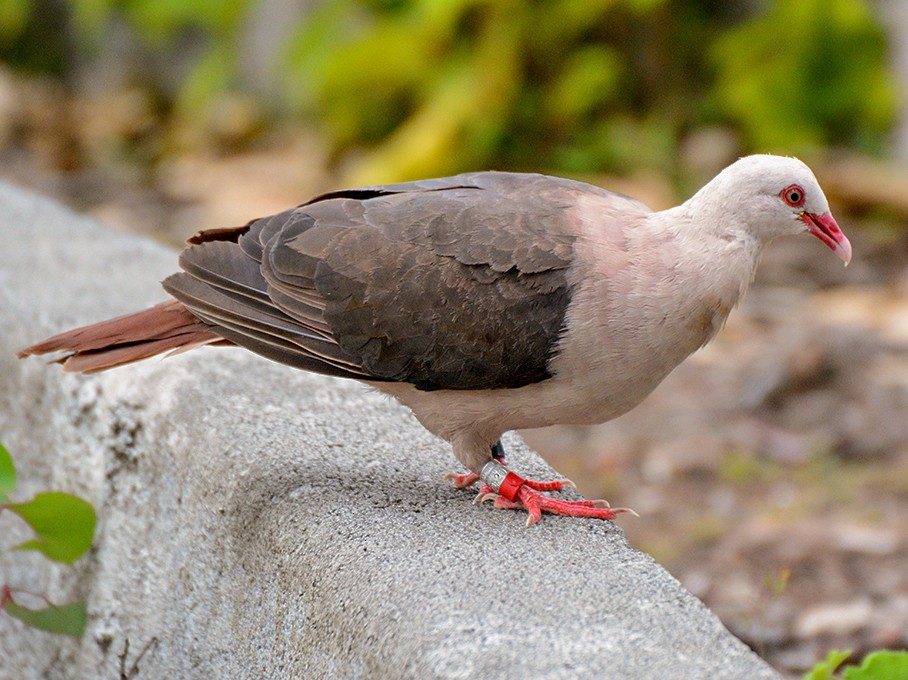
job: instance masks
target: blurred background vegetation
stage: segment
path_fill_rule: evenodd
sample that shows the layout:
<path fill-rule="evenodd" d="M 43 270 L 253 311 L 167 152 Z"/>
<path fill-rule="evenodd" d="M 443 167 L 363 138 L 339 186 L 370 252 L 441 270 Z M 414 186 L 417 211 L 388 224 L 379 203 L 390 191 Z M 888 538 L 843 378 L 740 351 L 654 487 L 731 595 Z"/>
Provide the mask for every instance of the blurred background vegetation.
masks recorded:
<path fill-rule="evenodd" d="M 108 94 L 107 111 L 91 110 L 90 133 L 76 133 L 55 162 L 68 167 L 125 160 L 154 163 L 170 153 L 199 145 L 223 151 L 252 142 L 282 123 L 315 128 L 342 180 L 353 183 L 400 180 L 484 168 L 625 174 L 642 168 L 683 179 L 687 145 L 696 145 L 705 130 L 722 134 L 704 137 L 724 158 L 755 150 L 813 155 L 830 146 L 845 146 L 880 155 L 896 111 L 895 87 L 887 70 L 885 38 L 868 0 L 342 0 L 298 2 L 291 0 L 1 0 L 0 5 L 0 59 L 17 71 L 43 75 L 70 93 L 83 92 L 96 102 Z"/>

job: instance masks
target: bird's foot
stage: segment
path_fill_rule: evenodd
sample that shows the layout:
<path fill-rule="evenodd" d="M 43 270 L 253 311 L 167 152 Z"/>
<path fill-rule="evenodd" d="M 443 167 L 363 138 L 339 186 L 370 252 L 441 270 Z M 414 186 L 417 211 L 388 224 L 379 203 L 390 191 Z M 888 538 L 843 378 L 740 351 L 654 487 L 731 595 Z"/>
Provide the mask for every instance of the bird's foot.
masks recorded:
<path fill-rule="evenodd" d="M 452 473 L 445 474 L 445 480 L 453 480 L 455 488 L 467 488 L 480 480 L 480 474 L 471 471 L 462 474 Z M 499 440 L 490 447 L 491 457 L 506 466 L 504 450 L 500 440 Z M 483 485 L 480 495 L 485 492 L 491 492 L 491 489 Z M 475 502 L 478 502 L 478 496 Z"/>
<path fill-rule="evenodd" d="M 566 488 L 576 488 L 575 483 L 568 479 L 543 481 L 523 479 L 523 483 L 527 486 L 538 491 L 560 491 Z M 480 475 L 471 471 L 463 474 L 450 473 L 446 474 L 444 479 L 451 480 L 456 488 L 466 488 L 480 481 Z M 487 484 L 483 483 L 479 494 L 495 492 Z"/>
<path fill-rule="evenodd" d="M 491 500 L 496 508 L 516 509 L 521 508 L 528 511 L 527 527 L 540 520 L 543 512 L 565 516 L 605 519 L 610 520 L 622 513 L 629 513 L 637 516 L 636 512 L 628 508 L 611 508 L 606 500 L 589 500 L 571 501 L 549 497 L 541 493 L 576 486 L 569 480 L 541 481 L 523 479 L 496 461 L 489 461 L 478 476 L 483 482 L 481 490 L 473 503 L 480 503 Z"/>
<path fill-rule="evenodd" d="M 454 486 L 459 489 L 468 487 L 479 481 L 480 477 L 477 473 L 470 471 L 462 474 L 450 473 L 445 475 L 444 479 L 453 481 Z"/>
<path fill-rule="evenodd" d="M 479 494 L 474 502 L 480 503 L 488 501 L 494 501 L 494 507 L 508 509 L 525 509 L 528 513 L 526 526 L 531 526 L 541 518 L 543 512 L 565 516 L 613 520 L 618 514 L 628 513 L 638 516 L 636 512 L 629 508 L 611 508 L 607 501 L 601 499 L 573 501 L 552 498 L 523 484 L 518 490 L 514 500 L 508 500 L 503 496 L 494 492 Z"/>
<path fill-rule="evenodd" d="M 480 478 L 478 474 L 471 471 L 463 474 L 449 473 L 445 475 L 445 480 L 452 480 L 455 487 L 459 489 L 466 488 L 477 482 Z M 479 491 L 473 500 L 473 504 L 479 504 L 485 501 L 490 494 L 495 496 L 495 491 L 488 484 L 482 483 Z"/>

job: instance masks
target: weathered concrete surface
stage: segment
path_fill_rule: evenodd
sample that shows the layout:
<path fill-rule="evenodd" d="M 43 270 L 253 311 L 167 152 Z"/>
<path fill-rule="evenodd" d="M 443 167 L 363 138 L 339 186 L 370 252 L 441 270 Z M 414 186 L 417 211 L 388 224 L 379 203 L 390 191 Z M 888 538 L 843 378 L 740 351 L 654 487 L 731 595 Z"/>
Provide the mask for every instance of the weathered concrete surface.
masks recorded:
<path fill-rule="evenodd" d="M 455 464 L 447 446 L 422 430 L 405 409 L 355 384 L 302 374 L 233 349 L 207 349 L 89 377 L 69 376 L 37 359 L 16 361 L 13 350 L 66 327 L 139 308 L 162 298 L 157 282 L 175 266 L 174 253 L 143 240 L 107 231 L 39 197 L 0 185 L 0 241 L 5 247 L 0 273 L 0 436 L 17 460 L 22 498 L 47 487 L 78 493 L 93 502 L 101 517 L 93 552 L 72 567 L 49 567 L 36 555 L 21 553 L 0 557 L 1 574 L 14 586 L 48 594 L 58 602 L 85 596 L 91 613 L 87 633 L 80 642 L 29 630 L 7 617 L 0 617 L 0 678 L 109 678 L 130 670 L 143 650 L 137 677 L 400 678 L 773 678 L 775 673 L 724 628 L 717 619 L 649 557 L 630 548 L 615 524 L 550 517 L 525 530 L 523 514 L 471 506 L 469 492 L 455 490 L 441 478 Z M 508 439 L 511 462 L 521 470 L 544 476 L 552 472 L 515 438 Z M 17 539 L 17 522 L 5 512 L 0 520 L 3 542 Z"/>

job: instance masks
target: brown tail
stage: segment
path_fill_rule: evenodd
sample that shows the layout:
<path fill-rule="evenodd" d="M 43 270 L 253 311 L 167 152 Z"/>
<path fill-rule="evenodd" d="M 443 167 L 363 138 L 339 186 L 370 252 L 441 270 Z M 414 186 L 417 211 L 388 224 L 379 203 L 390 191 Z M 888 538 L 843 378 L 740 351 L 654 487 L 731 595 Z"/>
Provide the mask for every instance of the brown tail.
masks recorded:
<path fill-rule="evenodd" d="M 183 351 L 206 344 L 233 344 L 211 330 L 210 326 L 191 314 L 183 304 L 175 300 L 169 300 L 148 309 L 68 331 L 17 352 L 19 358 L 56 352 L 68 352 L 59 361 L 67 372 L 93 373 L 120 366 L 170 351 Z"/>

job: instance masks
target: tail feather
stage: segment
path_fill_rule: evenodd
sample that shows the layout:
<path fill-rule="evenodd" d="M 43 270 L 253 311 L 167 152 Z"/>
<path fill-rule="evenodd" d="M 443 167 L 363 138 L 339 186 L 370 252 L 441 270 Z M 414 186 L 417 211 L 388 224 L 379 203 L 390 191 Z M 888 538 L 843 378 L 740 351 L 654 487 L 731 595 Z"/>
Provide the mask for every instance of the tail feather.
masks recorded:
<path fill-rule="evenodd" d="M 170 300 L 148 309 L 64 332 L 17 352 L 19 358 L 58 352 L 68 353 L 59 360 L 66 372 L 94 373 L 151 357 L 166 352 L 183 351 L 206 344 L 233 344 L 212 330 L 211 326 L 195 317 L 183 304 L 175 300 Z"/>

